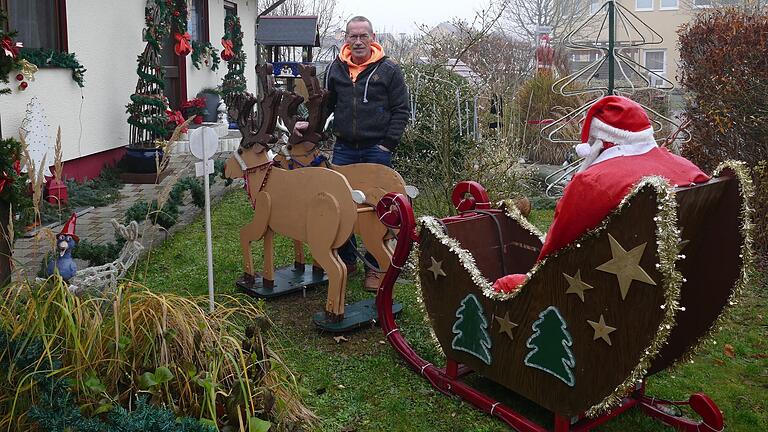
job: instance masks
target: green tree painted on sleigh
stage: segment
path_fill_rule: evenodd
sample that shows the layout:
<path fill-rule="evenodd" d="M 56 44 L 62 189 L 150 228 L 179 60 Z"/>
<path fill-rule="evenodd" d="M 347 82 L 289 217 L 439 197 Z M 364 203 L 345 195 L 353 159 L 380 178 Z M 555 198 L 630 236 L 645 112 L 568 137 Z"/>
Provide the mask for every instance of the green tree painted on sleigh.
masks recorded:
<path fill-rule="evenodd" d="M 572 338 L 567 329 L 567 324 L 556 307 L 550 306 L 539 314 L 539 319 L 533 323 L 532 328 L 534 332 L 526 342 L 526 346 L 532 349 L 523 362 L 528 366 L 536 368 L 551 374 L 558 378 L 571 387 L 575 386 L 575 379 L 572 370 L 575 366 L 575 359 L 571 350 Z"/>
<path fill-rule="evenodd" d="M 475 356 L 490 366 L 492 360 L 490 350 L 492 344 L 491 339 L 487 331 L 488 323 L 484 316 L 482 305 L 474 294 L 469 294 L 461 301 L 461 305 L 457 310 L 455 315 L 458 319 L 454 324 L 452 330 L 456 335 L 452 342 L 452 348 L 458 350 L 466 352 Z"/>

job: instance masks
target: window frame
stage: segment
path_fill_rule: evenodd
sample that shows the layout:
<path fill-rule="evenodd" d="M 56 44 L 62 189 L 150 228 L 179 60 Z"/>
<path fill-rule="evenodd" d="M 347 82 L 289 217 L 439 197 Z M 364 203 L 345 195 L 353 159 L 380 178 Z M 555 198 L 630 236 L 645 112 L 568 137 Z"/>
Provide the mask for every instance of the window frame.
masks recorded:
<path fill-rule="evenodd" d="M 680 0 L 674 0 L 675 2 L 675 6 L 663 6 L 663 1 L 665 0 L 660 0 L 659 3 L 659 10 L 679 10 Z"/>
<path fill-rule="evenodd" d="M 654 0 L 635 0 L 635 11 L 643 12 L 650 11 L 654 11 Z M 641 1 L 650 1 L 650 7 L 648 8 L 642 8 L 638 7 L 638 2 Z"/>
<path fill-rule="evenodd" d="M 226 11 L 229 10 L 233 10 L 235 16 L 238 16 L 238 5 L 236 2 L 228 0 L 224 0 L 223 2 L 223 6 L 225 11 L 225 17 L 227 16 Z"/>
<path fill-rule="evenodd" d="M 67 17 L 66 0 L 50 0 L 53 2 L 55 13 L 54 11 L 57 27 L 54 36 L 56 40 L 56 45 L 53 49 L 59 52 L 69 52 L 68 39 Z M 10 12 L 10 10 L 9 0 L 0 0 L 0 6 L 2 6 L 4 10 Z M 5 30 L 7 31 L 14 28 L 12 21 L 11 23 L 10 13 L 9 15 Z M 25 41 L 21 40 L 22 44 Z"/>
<path fill-rule="evenodd" d="M 643 51 L 643 66 L 648 70 L 656 74 L 666 78 L 666 75 L 668 71 L 667 56 L 667 49 L 648 49 Z M 652 69 L 648 66 L 648 59 L 647 55 L 650 53 L 662 53 L 663 57 L 662 62 L 662 70 L 660 71 Z"/>

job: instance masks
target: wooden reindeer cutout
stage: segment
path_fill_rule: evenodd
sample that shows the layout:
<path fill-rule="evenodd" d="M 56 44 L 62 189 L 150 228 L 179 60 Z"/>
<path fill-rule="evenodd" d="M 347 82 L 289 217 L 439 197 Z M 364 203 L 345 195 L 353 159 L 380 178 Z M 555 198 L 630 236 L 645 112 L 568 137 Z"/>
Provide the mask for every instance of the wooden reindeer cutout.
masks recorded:
<path fill-rule="evenodd" d="M 296 110 L 303 100 L 298 94 L 290 97 L 283 96 L 279 111 L 282 121 L 291 134 L 287 144 L 276 157 L 275 161 L 285 168 L 293 169 L 319 165 L 328 167 L 344 175 L 353 189 L 362 191 L 367 201 L 359 205 L 357 222 L 355 226 L 355 234 L 360 235 L 367 251 L 371 253 L 377 261 L 382 272 L 387 270 L 391 261 L 392 251 L 387 245 L 388 230 L 378 219 L 374 210 L 376 203 L 388 192 L 406 194 L 406 186 L 402 177 L 392 168 L 379 164 L 364 163 L 341 166 L 331 164 L 323 158 L 319 148 L 319 141 L 325 137 L 323 130 L 329 114 L 325 109 L 325 102 L 327 98 L 327 91 L 322 89 L 313 66 L 299 65 L 301 76 L 309 92 L 308 110 L 309 114 L 307 131 L 300 137 L 292 132 L 297 121 Z M 300 242 L 294 242 L 296 266 L 304 264 L 303 248 Z"/>
<path fill-rule="evenodd" d="M 315 260 L 328 274 L 329 287 L 325 311 L 328 319 L 337 321 L 343 319 L 346 282 L 346 268 L 336 251 L 352 234 L 357 215 L 357 205 L 352 198 L 352 190 L 344 176 L 326 168 L 312 168 L 292 171 L 274 167 L 267 155 L 267 146 L 275 139 L 271 136 L 276 120 L 276 108 L 283 94 L 274 89 L 272 79 L 264 71 L 272 69 L 268 64 L 265 70 L 260 71 L 260 78 L 264 77 L 260 107 L 261 115 L 254 115 L 252 109 L 257 99 L 250 95 L 245 95 L 236 101 L 240 104 L 230 107 L 237 115 L 239 127 L 243 136 L 240 147 L 226 163 L 225 174 L 228 178 L 244 177 L 251 202 L 254 208 L 254 218 L 250 223 L 241 228 L 240 237 L 244 263 L 243 279 L 247 282 L 255 280 L 250 243 L 264 238 L 264 263 L 263 278 L 266 287 L 274 280 L 273 249 L 273 236 L 275 232 L 306 243 L 309 247 Z"/>

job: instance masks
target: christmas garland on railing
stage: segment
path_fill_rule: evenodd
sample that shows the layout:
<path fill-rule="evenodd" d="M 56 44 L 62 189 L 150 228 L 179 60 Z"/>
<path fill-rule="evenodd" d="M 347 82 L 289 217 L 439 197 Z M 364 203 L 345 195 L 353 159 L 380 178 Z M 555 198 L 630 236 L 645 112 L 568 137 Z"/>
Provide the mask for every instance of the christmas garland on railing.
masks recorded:
<path fill-rule="evenodd" d="M 215 71 L 219 68 L 220 60 L 218 54 L 218 50 L 208 42 L 204 42 L 192 41 L 192 52 L 191 56 L 192 64 L 196 69 L 201 70 L 201 61 L 206 66 L 210 66 L 211 71 Z"/>
<path fill-rule="evenodd" d="M 232 94 L 238 94 L 246 91 L 246 80 L 244 75 L 246 55 L 243 49 L 243 31 L 242 33 L 239 17 L 232 15 L 225 18 L 225 34 L 221 41 L 224 48 L 221 55 L 222 59 L 228 62 L 228 73 L 223 77 L 222 91 L 224 98 Z"/>
<path fill-rule="evenodd" d="M 72 73 L 72 78 L 80 88 L 84 87 L 84 74 L 86 70 L 82 64 L 77 59 L 74 53 L 61 52 L 52 49 L 40 48 L 22 48 L 19 57 L 21 60 L 26 60 L 40 68 L 64 68 L 71 69 Z"/>

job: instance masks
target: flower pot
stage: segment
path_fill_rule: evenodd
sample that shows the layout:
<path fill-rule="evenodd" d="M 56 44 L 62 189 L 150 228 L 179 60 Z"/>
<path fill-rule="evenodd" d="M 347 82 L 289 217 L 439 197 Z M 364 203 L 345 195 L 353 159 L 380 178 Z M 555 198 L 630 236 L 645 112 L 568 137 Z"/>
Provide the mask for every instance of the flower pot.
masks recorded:
<path fill-rule="evenodd" d="M 134 148 L 128 147 L 125 155 L 122 160 L 120 165 L 125 171 L 135 173 L 157 173 L 157 161 L 162 161 L 164 153 L 162 149 L 156 148 Z"/>
<path fill-rule="evenodd" d="M 206 114 L 202 117 L 205 122 L 217 122 L 217 111 L 220 99 L 220 96 L 215 94 L 209 93 L 202 93 L 198 95 L 205 100 Z"/>

